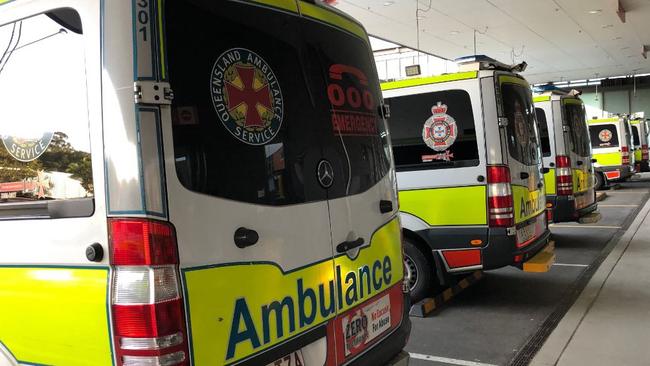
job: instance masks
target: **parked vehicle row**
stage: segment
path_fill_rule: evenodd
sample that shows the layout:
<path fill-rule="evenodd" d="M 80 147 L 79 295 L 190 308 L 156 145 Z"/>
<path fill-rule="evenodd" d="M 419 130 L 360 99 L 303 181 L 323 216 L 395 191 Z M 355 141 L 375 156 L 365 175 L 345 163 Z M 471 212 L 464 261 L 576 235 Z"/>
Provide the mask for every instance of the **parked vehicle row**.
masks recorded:
<path fill-rule="evenodd" d="M 643 120 L 632 131 L 625 118 L 591 121 L 587 130 L 582 102 L 576 94 L 549 93 L 533 101 L 529 83 L 520 75 L 527 64 L 507 65 L 481 55 L 459 59 L 460 73 L 379 84 L 367 34 L 357 21 L 319 2 L 308 0 L 205 1 L 0 0 L 0 89 L 0 232 L 0 364 L 95 365 L 407 365 L 409 357 L 403 350 L 410 333 L 409 303 L 421 300 L 468 272 L 523 265 L 552 250 L 548 223 L 596 217 L 593 167 L 602 172 L 601 183 L 624 179 L 634 172 L 634 130 L 647 165 L 647 126 Z"/>

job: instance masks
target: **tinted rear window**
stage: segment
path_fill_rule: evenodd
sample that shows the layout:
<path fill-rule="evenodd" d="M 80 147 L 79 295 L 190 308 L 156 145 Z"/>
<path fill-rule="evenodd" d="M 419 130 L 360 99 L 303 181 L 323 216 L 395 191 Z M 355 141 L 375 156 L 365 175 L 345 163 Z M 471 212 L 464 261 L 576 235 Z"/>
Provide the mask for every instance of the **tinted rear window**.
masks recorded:
<path fill-rule="evenodd" d="M 166 27 L 169 72 L 175 96 L 172 106 L 174 143 L 177 173 L 182 184 L 190 190 L 214 196 L 258 204 L 283 205 L 335 198 L 365 191 L 384 177 L 391 165 L 384 122 L 378 115 L 379 89 L 368 49 L 363 41 L 322 24 L 308 21 L 296 16 L 241 2 L 196 0 L 166 2 Z M 327 190 L 317 180 L 317 164 L 325 158 L 330 161 L 334 171 L 334 185 Z M 336 109 L 328 97 L 328 87 L 336 83 L 333 100 L 337 103 Z"/>
<path fill-rule="evenodd" d="M 519 84 L 509 83 L 502 83 L 501 88 L 504 115 L 508 120 L 507 131 L 508 149 L 510 154 L 513 158 L 526 165 L 536 165 L 539 161 L 539 153 L 540 149 L 534 108 L 532 103 L 530 90 Z"/>
<path fill-rule="evenodd" d="M 619 147 L 619 142 L 617 130 L 615 125 L 611 124 L 607 124 L 605 125 L 593 125 L 589 126 L 590 137 L 591 141 L 592 147 L 596 148 L 603 147 Z"/>
<path fill-rule="evenodd" d="M 474 117 L 469 94 L 463 90 L 448 90 L 435 92 L 388 98 L 385 102 L 390 105 L 391 115 L 389 122 L 396 166 L 398 170 L 452 168 L 474 166 L 479 165 L 479 158 Z"/>
<path fill-rule="evenodd" d="M 564 123 L 568 124 L 570 130 L 571 150 L 579 156 L 586 157 L 591 154 L 589 136 L 587 129 L 584 106 L 581 104 L 564 104 L 564 109 L 565 117 Z"/>
<path fill-rule="evenodd" d="M 634 141 L 634 146 L 638 147 L 639 146 L 641 145 L 640 135 L 639 132 L 640 126 L 638 125 L 632 125 L 632 133 Z"/>
<path fill-rule="evenodd" d="M 551 156 L 551 151 L 549 137 L 549 128 L 553 128 L 548 125 L 548 124 L 544 110 L 541 108 L 535 108 L 536 118 L 538 122 L 541 142 L 541 146 L 542 154 L 545 157 Z"/>

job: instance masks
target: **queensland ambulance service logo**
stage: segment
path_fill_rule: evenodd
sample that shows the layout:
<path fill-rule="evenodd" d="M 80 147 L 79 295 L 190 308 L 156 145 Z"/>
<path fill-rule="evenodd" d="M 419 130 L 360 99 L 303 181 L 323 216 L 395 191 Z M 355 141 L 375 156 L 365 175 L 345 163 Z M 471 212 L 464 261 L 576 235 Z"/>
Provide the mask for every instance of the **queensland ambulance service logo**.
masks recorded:
<path fill-rule="evenodd" d="M 9 154 L 15 159 L 22 162 L 29 162 L 34 160 L 41 156 L 48 148 L 53 138 L 53 132 L 46 132 L 37 138 L 22 138 L 11 136 L 2 136 L 2 140 L 5 147 Z"/>
<path fill-rule="evenodd" d="M 284 107 L 281 89 L 277 79 L 270 65 L 261 57 L 253 51 L 242 48 L 232 48 L 221 54 L 215 62 L 212 69 L 210 86 L 212 102 L 219 119 L 227 130 L 237 139 L 247 144 L 254 145 L 263 145 L 271 141 L 278 133 L 282 124 Z"/>
<path fill-rule="evenodd" d="M 443 151 L 449 148 L 456 140 L 458 131 L 455 119 L 447 114 L 447 105 L 438 102 L 431 110 L 432 112 L 432 116 L 428 118 L 424 124 L 422 135 L 423 140 L 427 146 L 436 151 Z"/>
<path fill-rule="evenodd" d="M 604 142 L 610 142 L 612 138 L 613 134 L 612 133 L 609 129 L 603 129 L 599 134 L 598 136 L 601 141 Z"/>

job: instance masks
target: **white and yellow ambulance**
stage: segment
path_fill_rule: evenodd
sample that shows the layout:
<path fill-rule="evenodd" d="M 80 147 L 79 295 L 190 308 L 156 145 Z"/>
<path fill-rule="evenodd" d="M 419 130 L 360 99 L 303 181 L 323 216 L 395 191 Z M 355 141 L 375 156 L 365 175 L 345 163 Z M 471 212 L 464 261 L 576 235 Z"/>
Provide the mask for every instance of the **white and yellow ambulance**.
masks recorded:
<path fill-rule="evenodd" d="M 408 354 L 402 351 L 410 330 L 392 154 L 384 118 L 386 114 L 365 29 L 352 19 L 317 2 L 297 0 L 224 1 L 80 0 L 0 0 L 0 136 L 0 365 L 254 365 L 295 366 L 408 364 Z"/>
<path fill-rule="evenodd" d="M 585 121 L 585 114 L 584 103 L 579 97 L 579 91 L 564 92 L 560 90 L 553 90 L 535 96 L 534 99 L 537 120 L 540 127 L 541 143 L 544 166 L 550 169 L 545 175 L 547 201 L 553 222 L 577 221 L 586 223 L 599 221 L 600 215 L 597 210 L 589 133 Z"/>
<path fill-rule="evenodd" d="M 632 133 L 632 128 L 626 116 L 615 116 L 615 117 L 599 119 L 592 119 L 587 121 L 592 147 L 592 153 L 595 160 L 595 184 L 597 190 L 608 186 L 610 182 L 618 182 L 627 180 L 635 174 L 635 156 L 634 139 Z"/>
<path fill-rule="evenodd" d="M 633 116 L 630 121 L 632 134 L 633 135 L 635 150 L 635 170 L 638 172 L 650 172 L 649 157 L 648 139 L 650 131 L 648 121 L 642 117 Z"/>
<path fill-rule="evenodd" d="M 539 253 L 535 260 L 547 265 L 553 260 L 552 249 L 547 249 L 549 234 L 545 212 L 545 195 L 539 134 L 529 84 L 517 72 L 525 69 L 525 63 L 514 66 L 505 65 L 483 55 L 459 60 L 460 73 L 383 83 L 382 90 L 392 115 L 389 120 L 398 179 L 401 217 L 404 230 L 406 261 L 413 301 L 419 301 L 438 285 L 453 279 L 450 275 L 481 269 L 494 269 L 509 265 L 521 267 Z"/>

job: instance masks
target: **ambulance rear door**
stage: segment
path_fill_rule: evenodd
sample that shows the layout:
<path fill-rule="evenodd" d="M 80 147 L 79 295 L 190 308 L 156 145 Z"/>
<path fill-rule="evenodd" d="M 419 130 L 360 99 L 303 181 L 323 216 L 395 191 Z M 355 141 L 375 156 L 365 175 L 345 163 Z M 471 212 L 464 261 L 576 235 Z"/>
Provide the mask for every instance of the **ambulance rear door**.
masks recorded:
<path fill-rule="evenodd" d="M 566 152 L 570 159 L 573 177 L 573 193 L 575 197 L 575 208 L 578 210 L 587 207 L 595 202 L 594 182 L 592 176 L 591 146 L 588 128 L 585 122 L 585 109 L 582 100 L 575 98 L 562 98 L 563 125 L 566 125 L 564 134 L 565 140 Z"/>
<path fill-rule="evenodd" d="M 0 241 L 0 363 L 43 365 L 112 365 L 112 356 L 108 301 L 108 283 L 109 275 L 104 181 L 100 79 L 100 10 L 98 1 L 64 0 L 55 2 L 41 1 L 0 3 L 0 49 L 4 50 L 0 63 L 0 136 L 0 231 L 3 237 Z"/>
<path fill-rule="evenodd" d="M 545 196 L 544 179 L 542 175 L 542 162 L 539 133 L 529 85 L 523 78 L 514 75 L 496 72 L 501 102 L 501 108 L 500 115 L 507 119 L 506 133 L 507 139 L 508 166 L 510 170 L 517 236 L 517 247 L 523 247 L 530 243 L 540 236 L 546 229 L 546 216 L 541 214 L 545 209 L 546 200 Z"/>
<path fill-rule="evenodd" d="M 323 365 L 335 341 L 327 335 L 327 323 L 336 317 L 337 307 L 327 190 L 318 178 L 324 157 L 323 148 L 330 141 L 324 136 L 323 125 L 330 122 L 321 118 L 329 109 L 326 97 L 320 96 L 323 73 L 311 60 L 301 33 L 302 21 L 295 1 L 275 1 L 281 9 L 250 2 L 198 0 L 200 1 L 166 1 L 165 18 L 169 78 L 175 94 L 170 113 L 162 117 L 170 219 L 177 233 L 192 363 L 199 365 L 243 364 L 248 365 Z"/>
<path fill-rule="evenodd" d="M 314 99 L 328 102 L 327 112 L 315 115 L 324 127 L 319 135 L 323 145 L 323 158 L 318 165 L 318 182 L 327 192 L 337 286 L 337 305 L 339 312 L 333 329 L 335 338 L 337 364 L 342 364 L 360 355 L 387 336 L 401 324 L 405 306 L 403 288 L 403 263 L 394 171 L 387 128 L 380 112 L 382 100 L 370 47 L 366 34 L 361 26 L 321 6 L 299 1 L 301 12 L 307 17 L 302 28 L 310 55 L 320 67 L 319 89 L 314 91 Z M 333 17 L 338 18 L 341 28 L 310 20 L 327 19 Z"/>

